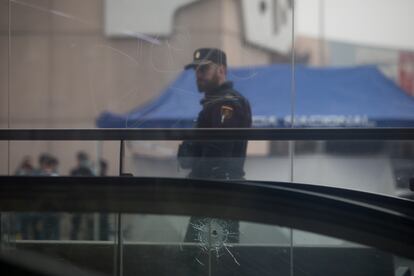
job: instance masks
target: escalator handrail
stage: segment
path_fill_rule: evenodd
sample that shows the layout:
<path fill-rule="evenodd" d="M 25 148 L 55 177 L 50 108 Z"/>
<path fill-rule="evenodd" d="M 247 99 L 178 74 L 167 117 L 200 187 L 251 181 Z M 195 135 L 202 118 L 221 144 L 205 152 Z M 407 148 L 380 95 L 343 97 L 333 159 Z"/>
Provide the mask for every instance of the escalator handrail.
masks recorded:
<path fill-rule="evenodd" d="M 343 198 L 323 191 L 312 191 L 304 189 L 299 185 L 295 188 L 272 184 L 237 181 L 219 181 L 195 179 L 126 177 L 22 177 L 9 176 L 0 178 L 0 211 L 6 212 L 20 211 L 31 212 L 35 211 L 60 212 L 115 212 L 219 217 L 285 226 L 339 238 L 389 251 L 405 257 L 414 258 L 414 241 L 411 236 L 414 231 L 414 218 L 410 213 L 398 212 L 393 208 L 386 208 L 382 205 L 376 205 L 374 199 L 370 202 L 353 199 L 349 196 Z M 414 202 L 401 200 L 406 207 L 414 207 Z"/>
<path fill-rule="evenodd" d="M 300 183 L 282 182 L 247 180 L 248 183 L 259 183 L 267 185 L 283 187 L 319 193 L 334 196 L 343 199 L 347 199 L 359 202 L 360 204 L 364 203 L 381 208 L 401 213 L 414 218 L 414 201 L 404 198 L 358 190 L 348 189 L 323 185 L 319 185 Z"/>

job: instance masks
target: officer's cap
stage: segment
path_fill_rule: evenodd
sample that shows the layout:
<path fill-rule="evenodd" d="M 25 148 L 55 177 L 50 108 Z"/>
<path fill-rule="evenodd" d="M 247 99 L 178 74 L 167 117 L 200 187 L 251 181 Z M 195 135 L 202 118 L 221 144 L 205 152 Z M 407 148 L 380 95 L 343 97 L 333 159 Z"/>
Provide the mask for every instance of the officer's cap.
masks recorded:
<path fill-rule="evenodd" d="M 211 63 L 214 63 L 219 65 L 223 65 L 227 66 L 227 62 L 226 55 L 222 50 L 215 48 L 200 48 L 195 51 L 193 55 L 193 62 L 185 66 L 185 69 L 195 68 L 195 67 Z"/>

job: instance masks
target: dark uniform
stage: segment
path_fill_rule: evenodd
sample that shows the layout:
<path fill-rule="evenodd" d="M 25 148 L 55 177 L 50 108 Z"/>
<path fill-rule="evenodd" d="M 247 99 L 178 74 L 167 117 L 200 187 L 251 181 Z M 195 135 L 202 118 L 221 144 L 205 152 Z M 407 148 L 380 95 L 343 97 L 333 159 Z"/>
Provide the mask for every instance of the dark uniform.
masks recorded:
<path fill-rule="evenodd" d="M 180 146 L 178 154 L 181 166 L 192 170 L 188 177 L 197 178 L 222 179 L 242 179 L 244 175 L 244 160 L 246 155 L 247 141 L 240 140 L 238 141 L 186 141 Z M 216 91 L 208 93 L 201 103 L 203 107 L 198 116 L 196 124 L 197 128 L 250 128 L 252 123 L 250 105 L 244 97 L 234 90 L 231 82 L 227 82 L 218 87 Z"/>

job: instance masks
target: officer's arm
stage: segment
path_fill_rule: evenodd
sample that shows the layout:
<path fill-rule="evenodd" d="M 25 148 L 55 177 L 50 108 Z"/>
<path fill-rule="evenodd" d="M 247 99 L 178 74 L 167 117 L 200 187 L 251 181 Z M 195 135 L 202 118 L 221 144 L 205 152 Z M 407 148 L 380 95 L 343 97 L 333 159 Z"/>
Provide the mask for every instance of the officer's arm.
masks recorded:
<path fill-rule="evenodd" d="M 224 101 L 216 106 L 215 107 L 212 113 L 212 123 L 213 127 L 222 128 L 238 128 L 249 127 L 248 118 L 250 111 L 245 108 L 242 102 L 236 99 Z"/>

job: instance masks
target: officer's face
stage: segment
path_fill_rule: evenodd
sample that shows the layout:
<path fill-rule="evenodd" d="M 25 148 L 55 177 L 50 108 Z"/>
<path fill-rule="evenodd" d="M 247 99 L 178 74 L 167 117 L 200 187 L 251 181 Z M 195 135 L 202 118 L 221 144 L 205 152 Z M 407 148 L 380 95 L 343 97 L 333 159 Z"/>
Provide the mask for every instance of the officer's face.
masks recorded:
<path fill-rule="evenodd" d="M 201 65 L 195 68 L 196 78 L 198 89 L 201 92 L 208 92 L 213 90 L 217 88 L 220 84 L 220 66 L 217 65 L 213 63 L 202 65 Z"/>

